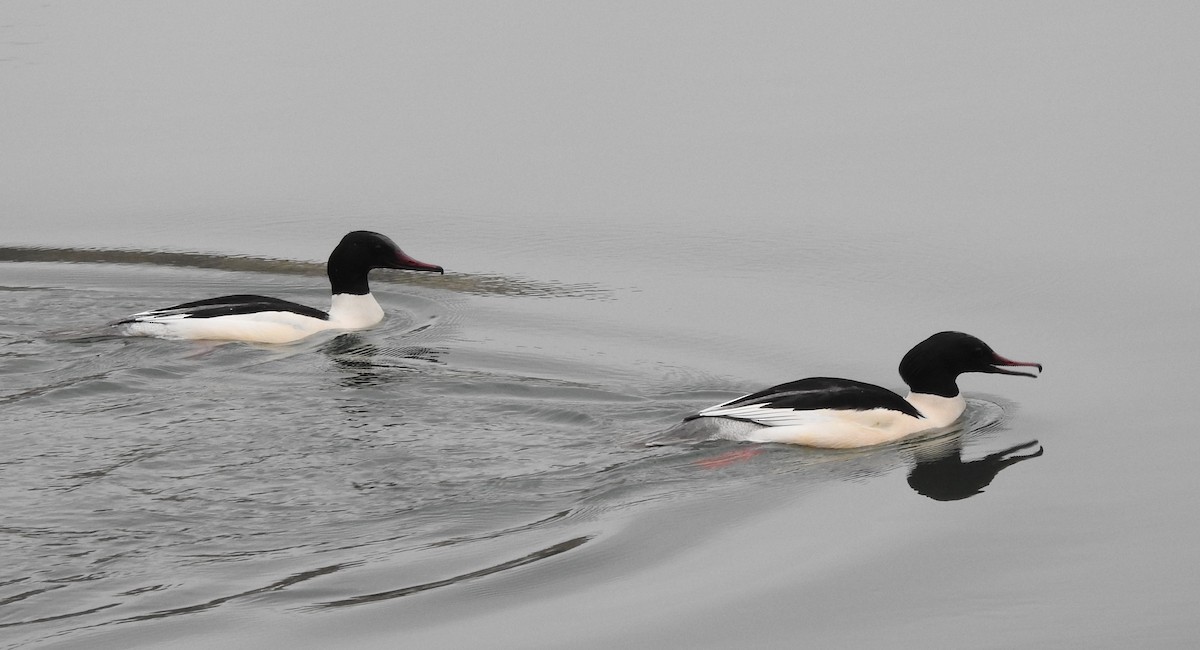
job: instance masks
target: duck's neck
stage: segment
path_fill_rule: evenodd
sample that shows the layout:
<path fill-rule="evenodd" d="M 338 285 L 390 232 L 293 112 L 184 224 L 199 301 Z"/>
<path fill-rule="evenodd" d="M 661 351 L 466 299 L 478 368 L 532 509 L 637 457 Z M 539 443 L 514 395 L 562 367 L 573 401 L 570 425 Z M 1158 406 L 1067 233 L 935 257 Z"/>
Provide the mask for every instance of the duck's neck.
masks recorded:
<path fill-rule="evenodd" d="M 375 325 L 383 319 L 384 312 L 372 294 L 335 293 L 332 297 L 331 306 L 329 310 L 329 320 L 331 325 L 338 328 L 353 329 L 359 329 Z"/>
<path fill-rule="evenodd" d="M 906 400 L 919 410 L 931 427 L 945 427 L 956 421 L 964 412 L 966 405 L 966 401 L 960 394 L 950 397 L 913 391 L 906 396 Z"/>
<path fill-rule="evenodd" d="M 369 294 L 368 275 L 371 268 L 366 265 L 355 255 L 355 251 L 340 245 L 331 254 L 327 263 L 327 275 L 331 285 L 331 290 L 334 295 L 343 294 L 351 294 L 360 295 Z"/>

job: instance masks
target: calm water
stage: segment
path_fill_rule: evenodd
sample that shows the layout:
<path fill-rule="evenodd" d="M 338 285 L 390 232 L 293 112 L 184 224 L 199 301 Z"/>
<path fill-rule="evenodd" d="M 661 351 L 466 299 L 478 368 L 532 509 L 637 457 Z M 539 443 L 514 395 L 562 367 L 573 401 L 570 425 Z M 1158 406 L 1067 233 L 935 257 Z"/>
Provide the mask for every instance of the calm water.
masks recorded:
<path fill-rule="evenodd" d="M 1196 268 L 1200 11 L 1099 3 L 1063 8 L 644 3 L 581 7 L 518 3 L 461 6 L 114 2 L 98 7 L 15 2 L 0 7 L 0 363 L 0 647 L 878 647 L 1183 647 L 1200 636 L 1193 603 L 1198 593 L 1194 404 L 1200 286 Z M 972 332 L 1006 355 L 1045 363 L 1043 377 L 965 376 L 970 409 L 961 429 L 882 447 L 838 452 L 726 443 L 649 449 L 640 443 L 693 410 L 767 385 L 810 375 L 848 376 L 901 389 L 894 367 L 910 345 L 943 328 Z M 375 271 L 372 286 L 390 317 L 377 329 L 277 347 L 87 337 L 93 327 L 136 310 L 216 295 L 253 291 L 324 307 L 329 297 L 318 264 L 346 230 L 381 230 L 417 258 L 446 266 L 444 278 Z"/>

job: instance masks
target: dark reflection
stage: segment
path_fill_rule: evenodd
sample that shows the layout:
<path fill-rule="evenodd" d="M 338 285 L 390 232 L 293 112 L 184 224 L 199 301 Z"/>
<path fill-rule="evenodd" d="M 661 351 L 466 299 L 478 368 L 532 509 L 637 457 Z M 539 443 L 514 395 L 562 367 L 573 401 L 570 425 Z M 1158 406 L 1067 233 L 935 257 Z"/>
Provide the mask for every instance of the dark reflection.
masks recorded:
<path fill-rule="evenodd" d="M 322 345 L 321 349 L 338 368 L 346 372 L 343 383 L 348 386 L 371 386 L 383 384 L 393 377 L 396 370 L 412 370 L 403 363 L 414 361 L 442 364 L 442 359 L 448 352 L 447 348 L 416 345 L 390 347 L 382 347 L 366 339 L 361 335 L 353 332 L 340 335 Z"/>
<path fill-rule="evenodd" d="M 1013 446 L 976 460 L 964 461 L 962 457 L 962 436 L 957 434 L 952 440 L 918 449 L 914 459 L 915 463 L 908 476 L 908 483 L 916 492 L 934 500 L 945 501 L 961 500 L 981 493 L 995 478 L 1000 471 L 1016 463 L 1041 456 L 1045 451 L 1036 440 Z M 1020 454 L 1014 453 L 1037 445 L 1037 450 L 1031 453 Z"/>

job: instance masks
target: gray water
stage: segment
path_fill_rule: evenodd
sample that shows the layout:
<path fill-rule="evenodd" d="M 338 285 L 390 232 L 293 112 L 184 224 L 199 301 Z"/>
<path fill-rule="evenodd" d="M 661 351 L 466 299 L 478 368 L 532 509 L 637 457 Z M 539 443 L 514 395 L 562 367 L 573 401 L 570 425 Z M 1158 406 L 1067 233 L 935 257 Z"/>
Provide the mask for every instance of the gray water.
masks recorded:
<path fill-rule="evenodd" d="M 0 6 L 0 594 L 1 647 L 1079 647 L 1186 647 L 1200 635 L 1193 604 L 1198 592 L 1194 405 L 1200 287 L 1196 273 L 1200 9 L 1170 4 L 848 5 L 844 3 L 379 4 L 8 3 Z M 779 382 L 812 375 L 846 376 L 902 390 L 894 367 L 912 344 L 944 328 L 975 333 L 1004 355 L 1046 364 L 1042 378 L 965 375 L 969 411 L 960 429 L 864 450 L 834 451 L 728 443 L 646 448 L 641 442 L 693 410 Z M 379 328 L 274 347 L 89 337 L 95 326 L 137 310 L 230 293 L 257 292 L 324 307 L 329 295 L 319 265 L 340 236 L 353 228 L 383 231 L 415 257 L 448 268 L 443 278 L 376 270 L 371 285 L 390 316 Z"/>

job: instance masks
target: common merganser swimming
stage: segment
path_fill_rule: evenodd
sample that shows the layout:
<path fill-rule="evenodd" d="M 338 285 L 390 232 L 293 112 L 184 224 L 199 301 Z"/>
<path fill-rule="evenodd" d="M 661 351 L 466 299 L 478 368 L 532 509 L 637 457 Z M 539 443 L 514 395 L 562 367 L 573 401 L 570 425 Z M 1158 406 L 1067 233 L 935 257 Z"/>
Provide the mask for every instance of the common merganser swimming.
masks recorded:
<path fill-rule="evenodd" d="M 368 274 L 371 269 L 388 268 L 445 273 L 442 267 L 418 261 L 407 255 L 385 235 L 367 231 L 355 231 L 344 236 L 328 259 L 327 270 L 332 292 L 331 308 L 325 311 L 281 299 L 254 295 L 233 295 L 185 303 L 166 308 L 140 312 L 109 324 L 123 335 L 166 338 L 267 343 L 290 343 L 325 330 L 359 330 L 375 325 L 383 319 L 384 312 L 368 289 Z"/>
<path fill-rule="evenodd" d="M 911 389 L 906 398 L 879 386 L 851 380 L 822 377 L 808 378 L 782 384 L 704 409 L 690 416 L 662 437 L 676 438 L 704 436 L 713 439 L 787 443 L 826 448 L 850 448 L 881 444 L 923 431 L 945 427 L 954 423 L 965 410 L 966 403 L 956 384 L 957 375 L 968 372 L 995 373 L 1034 377 L 1034 373 L 1006 370 L 1000 366 L 1029 366 L 1042 370 L 1041 364 L 1013 361 L 998 355 L 979 338 L 960 332 L 941 332 L 916 345 L 903 358 L 899 367 L 900 376 Z"/>

